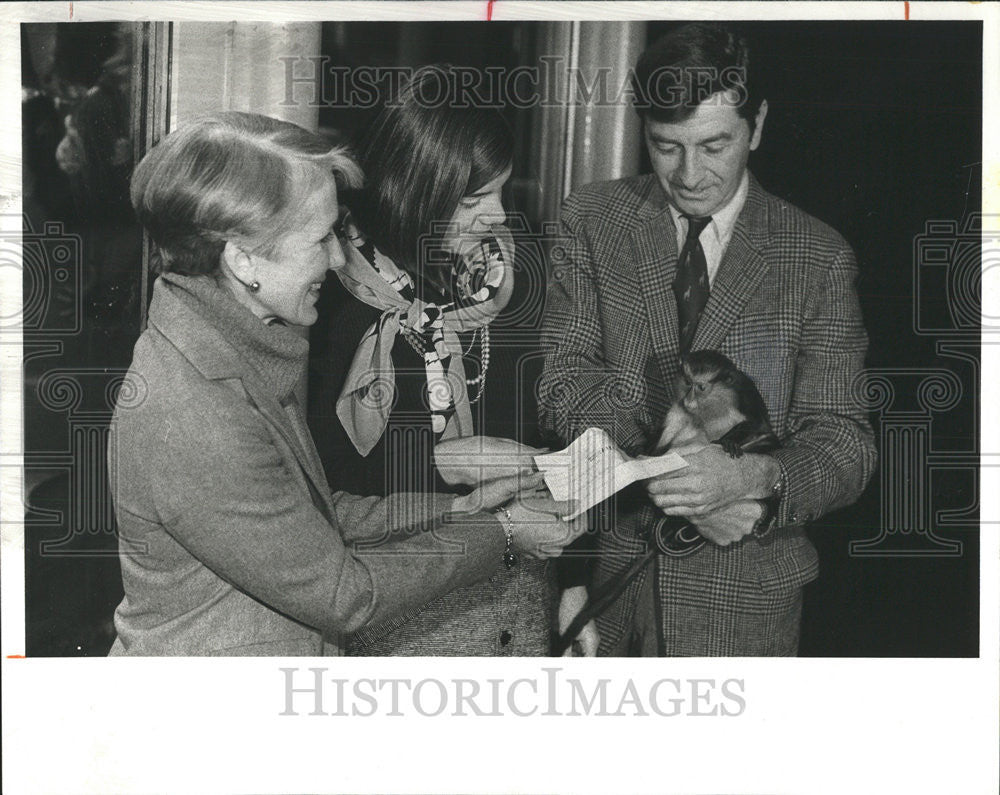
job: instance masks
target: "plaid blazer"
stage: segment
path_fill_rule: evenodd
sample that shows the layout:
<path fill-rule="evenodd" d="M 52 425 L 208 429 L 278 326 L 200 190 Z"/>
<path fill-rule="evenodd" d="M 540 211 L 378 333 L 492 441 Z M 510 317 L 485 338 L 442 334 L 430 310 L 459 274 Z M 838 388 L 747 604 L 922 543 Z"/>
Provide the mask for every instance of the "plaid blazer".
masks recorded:
<path fill-rule="evenodd" d="M 663 648 L 673 648 L 671 633 L 694 634 L 689 649 L 732 649 L 732 653 L 767 653 L 770 633 L 786 631 L 771 620 L 776 604 L 798 595 L 800 586 L 817 575 L 816 553 L 800 525 L 859 498 L 877 460 L 867 414 L 852 397 L 852 386 L 862 367 L 868 343 L 854 285 L 857 273 L 853 252 L 839 233 L 784 201 L 765 192 L 751 175 L 749 192 L 718 271 L 692 349 L 716 349 L 726 354 L 757 383 L 784 448 L 774 454 L 785 473 L 786 491 L 778 512 L 778 530 L 765 540 L 751 539 L 723 548 L 708 544 L 701 552 L 680 560 L 659 556 L 657 589 Z M 674 395 L 672 383 L 679 368 L 678 322 L 672 289 L 678 254 L 675 231 L 664 192 L 653 174 L 585 186 L 566 198 L 561 219 L 564 238 L 554 251 L 542 339 L 546 358 L 539 389 L 541 426 L 568 441 L 591 425 L 605 428 L 625 451 L 635 454 L 655 440 Z M 639 490 L 618 495 L 614 521 L 599 530 L 601 551 L 595 575 L 599 582 L 618 570 L 642 548 L 643 532 L 661 515 Z M 738 603 L 745 618 L 738 627 L 722 616 L 718 626 L 686 626 L 682 616 L 672 615 L 671 593 L 716 604 Z M 601 619 L 602 650 L 613 648 L 630 622 L 643 577 L 639 578 Z"/>

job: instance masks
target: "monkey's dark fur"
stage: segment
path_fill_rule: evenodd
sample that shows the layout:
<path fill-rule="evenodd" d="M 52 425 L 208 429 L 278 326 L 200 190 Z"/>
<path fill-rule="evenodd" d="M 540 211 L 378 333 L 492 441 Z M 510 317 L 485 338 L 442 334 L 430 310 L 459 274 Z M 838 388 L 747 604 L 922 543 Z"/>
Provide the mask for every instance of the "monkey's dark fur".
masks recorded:
<path fill-rule="evenodd" d="M 760 443 L 777 447 L 778 441 L 771 427 L 765 403 L 752 379 L 736 367 L 732 361 L 718 351 L 700 350 L 689 354 L 682 362 L 682 370 L 676 382 L 676 400 L 668 412 L 660 438 L 653 453 L 661 453 L 668 449 L 697 444 L 718 443 L 732 456 L 737 457 L 747 450 L 747 441 L 759 439 Z"/>

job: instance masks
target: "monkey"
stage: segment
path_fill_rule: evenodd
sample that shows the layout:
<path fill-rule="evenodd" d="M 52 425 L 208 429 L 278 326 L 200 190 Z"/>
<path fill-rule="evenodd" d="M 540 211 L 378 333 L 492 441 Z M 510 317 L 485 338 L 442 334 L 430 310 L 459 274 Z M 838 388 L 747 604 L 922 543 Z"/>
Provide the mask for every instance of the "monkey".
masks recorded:
<path fill-rule="evenodd" d="M 669 449 L 701 444 L 718 443 L 732 458 L 741 456 L 751 441 L 753 449 L 778 446 L 778 441 L 770 424 L 766 405 L 753 380 L 735 366 L 729 358 L 717 351 L 699 350 L 689 354 L 682 360 L 682 367 L 675 384 L 676 399 L 668 411 L 660 437 L 654 448 L 654 454 L 659 454 Z"/>
<path fill-rule="evenodd" d="M 686 446 L 702 446 L 712 443 L 719 444 L 730 457 L 737 458 L 748 452 L 768 452 L 779 447 L 781 443 L 772 428 L 765 403 L 752 378 L 739 370 L 731 360 L 717 351 L 700 350 L 690 353 L 682 362 L 682 369 L 676 381 L 676 400 L 668 411 L 662 432 L 655 448 L 655 454 Z M 677 557 L 690 554 L 704 545 L 704 539 L 693 526 L 671 517 L 662 517 L 654 530 L 655 546 L 665 554 Z"/>
<path fill-rule="evenodd" d="M 769 452 L 781 446 L 772 428 L 765 403 L 752 378 L 744 373 L 725 355 L 713 350 L 698 350 L 685 356 L 675 384 L 676 399 L 667 412 L 661 434 L 651 453 L 656 456 L 668 450 L 695 445 L 720 444 L 730 457 L 739 457 L 748 452 Z M 588 603 L 556 641 L 554 655 L 560 656 L 588 622 L 603 613 L 658 553 L 674 557 L 687 556 L 699 550 L 706 542 L 695 526 L 679 518 L 663 516 L 658 520 L 647 541 L 647 551 L 590 595 Z"/>

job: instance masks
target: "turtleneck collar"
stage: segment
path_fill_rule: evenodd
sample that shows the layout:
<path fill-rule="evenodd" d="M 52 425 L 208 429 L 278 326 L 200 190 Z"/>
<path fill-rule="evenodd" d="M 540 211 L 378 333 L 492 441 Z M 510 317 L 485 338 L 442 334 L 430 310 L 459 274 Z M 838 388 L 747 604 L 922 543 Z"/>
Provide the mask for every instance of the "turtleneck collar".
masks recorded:
<path fill-rule="evenodd" d="M 308 354 L 308 341 L 278 321 L 268 325 L 239 302 L 210 276 L 188 276 L 168 272 L 157 279 L 150 308 L 150 322 L 174 343 L 205 375 L 220 377 L 254 377 L 282 402 L 288 398 L 304 373 Z"/>

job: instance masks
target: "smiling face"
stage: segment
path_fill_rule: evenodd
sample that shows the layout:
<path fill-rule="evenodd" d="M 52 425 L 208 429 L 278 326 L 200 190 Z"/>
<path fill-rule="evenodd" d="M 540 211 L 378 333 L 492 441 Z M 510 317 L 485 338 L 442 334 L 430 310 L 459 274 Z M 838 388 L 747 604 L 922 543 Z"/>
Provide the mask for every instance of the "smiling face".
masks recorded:
<path fill-rule="evenodd" d="M 240 282 L 245 285 L 255 281 L 261 285 L 257 292 L 242 291 L 246 298 L 244 302 L 260 318 L 267 320 L 275 317 L 291 325 L 309 326 L 317 320 L 316 304 L 321 286 L 329 270 L 341 268 L 346 260 L 333 228 L 338 216 L 337 193 L 332 175 L 319 189 L 309 194 L 297 216 L 298 223 L 281 237 L 274 249 L 268 256 L 253 253 L 245 255 L 241 265 L 246 271 L 238 274 Z"/>
<path fill-rule="evenodd" d="M 746 168 L 749 153 L 759 146 L 767 108 L 766 101 L 760 105 L 753 134 L 747 121 L 738 115 L 736 106 L 720 93 L 712 96 L 699 105 L 692 116 L 683 121 L 668 123 L 647 119 L 644 126 L 644 134 L 652 166 L 670 202 L 679 212 L 697 216 L 709 216 L 724 206 L 736 193 Z"/>
<path fill-rule="evenodd" d="M 506 221 L 506 215 L 501 196 L 503 187 L 511 176 L 512 168 L 508 167 L 504 172 L 473 193 L 461 199 L 451 219 L 450 233 L 445 242 L 445 247 L 454 254 L 461 255 L 474 248 L 489 231 L 490 226 L 502 224 Z"/>

